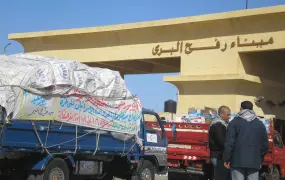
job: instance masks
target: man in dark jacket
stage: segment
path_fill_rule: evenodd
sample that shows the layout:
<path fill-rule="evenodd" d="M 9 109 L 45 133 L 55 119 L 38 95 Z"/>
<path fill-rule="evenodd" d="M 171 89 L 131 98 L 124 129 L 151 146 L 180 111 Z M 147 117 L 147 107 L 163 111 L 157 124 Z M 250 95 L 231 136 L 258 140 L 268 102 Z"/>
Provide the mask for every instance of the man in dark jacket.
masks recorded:
<path fill-rule="evenodd" d="M 228 169 L 224 167 L 224 162 L 222 159 L 222 155 L 224 150 L 224 146 L 226 135 L 226 131 L 231 112 L 228 106 L 221 106 L 218 110 L 218 118 L 211 122 L 209 132 L 209 145 L 211 156 L 211 161 L 214 167 L 214 179 L 217 180 L 228 180 L 229 176 L 230 176 L 229 171 Z"/>
<path fill-rule="evenodd" d="M 269 146 L 267 134 L 266 129 L 263 123 L 257 117 L 253 109 L 253 105 L 250 101 L 245 101 L 241 103 L 241 110 L 233 120 L 228 124 L 225 146 L 225 150 L 223 156 L 225 163 L 225 167 L 230 168 L 231 166 L 231 174 L 232 180 L 242 180 L 246 179 L 251 180 L 259 180 L 259 170 L 263 161 L 264 156 L 268 152 Z"/>

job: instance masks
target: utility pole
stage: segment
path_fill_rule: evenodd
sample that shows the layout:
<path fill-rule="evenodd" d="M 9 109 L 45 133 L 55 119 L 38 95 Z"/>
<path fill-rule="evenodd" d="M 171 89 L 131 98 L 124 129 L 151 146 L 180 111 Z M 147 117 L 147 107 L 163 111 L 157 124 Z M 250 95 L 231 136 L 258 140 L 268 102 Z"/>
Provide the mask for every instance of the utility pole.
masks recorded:
<path fill-rule="evenodd" d="M 248 9 L 248 0 L 246 0 L 246 9 Z"/>

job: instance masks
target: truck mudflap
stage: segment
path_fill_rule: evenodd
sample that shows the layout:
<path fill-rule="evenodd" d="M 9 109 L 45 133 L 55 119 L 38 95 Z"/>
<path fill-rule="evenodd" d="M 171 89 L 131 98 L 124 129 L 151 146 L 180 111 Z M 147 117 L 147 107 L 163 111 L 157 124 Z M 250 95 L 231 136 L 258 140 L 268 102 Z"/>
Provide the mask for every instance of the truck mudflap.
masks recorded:
<path fill-rule="evenodd" d="M 185 168 L 169 168 L 168 171 L 169 173 L 173 173 L 186 174 L 197 175 L 204 176 L 205 174 L 201 168 L 187 167 L 188 168 L 183 169 Z"/>

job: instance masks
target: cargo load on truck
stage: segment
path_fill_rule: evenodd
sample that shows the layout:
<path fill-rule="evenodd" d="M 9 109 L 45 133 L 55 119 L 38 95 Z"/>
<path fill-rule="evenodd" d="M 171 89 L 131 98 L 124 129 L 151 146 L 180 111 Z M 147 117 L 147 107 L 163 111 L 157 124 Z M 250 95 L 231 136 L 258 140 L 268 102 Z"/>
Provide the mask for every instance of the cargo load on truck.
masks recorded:
<path fill-rule="evenodd" d="M 23 179 L 30 180 L 61 179 L 65 180 L 74 179 L 92 179 L 111 180 L 115 177 L 123 179 L 147 179 L 154 180 L 156 174 L 166 174 L 167 170 L 166 137 L 163 125 L 158 114 L 152 111 L 143 109 L 139 99 L 131 94 L 119 72 L 106 69 L 90 67 L 77 61 L 71 60 L 62 60 L 54 58 L 24 54 L 19 54 L 8 56 L 0 56 L 0 179 L 6 178 L 10 180 Z M 159 125 L 161 132 L 157 133 L 145 127 L 148 120 Z"/>
<path fill-rule="evenodd" d="M 208 124 L 215 120 L 218 116 L 218 108 L 202 107 L 204 108 L 189 108 L 188 113 L 189 114 L 178 114 L 172 115 L 173 119 L 166 119 L 166 122 L 188 123 L 199 124 Z M 270 122 L 269 123 L 270 118 L 259 117 L 260 121 L 261 120 L 266 127 L 268 134 L 270 130 L 269 126 Z M 233 113 L 229 115 L 232 117 L 228 120 L 230 121 L 237 115 Z"/>
<path fill-rule="evenodd" d="M 8 119 L 13 120 L 49 120 L 102 130 L 111 131 L 115 137 L 125 139 L 136 135 L 139 144 L 138 134 L 142 113 L 142 107 L 139 99 L 131 94 L 126 85 L 119 72 L 101 68 L 94 67 L 90 67 L 75 60 L 61 60 L 56 58 L 50 57 L 37 56 L 28 54 L 18 54 L 9 56 L 3 55 L 0 56 L 0 105 L 5 108 Z"/>
<path fill-rule="evenodd" d="M 166 119 L 167 122 L 172 122 L 189 123 L 199 123 L 203 124 L 208 123 L 212 121 L 216 118 L 217 118 L 217 114 L 218 108 L 204 107 L 202 108 L 189 108 L 187 114 L 174 114 L 170 117 L 173 117 L 173 119 Z M 233 118 L 236 115 L 234 114 L 229 115 Z"/>

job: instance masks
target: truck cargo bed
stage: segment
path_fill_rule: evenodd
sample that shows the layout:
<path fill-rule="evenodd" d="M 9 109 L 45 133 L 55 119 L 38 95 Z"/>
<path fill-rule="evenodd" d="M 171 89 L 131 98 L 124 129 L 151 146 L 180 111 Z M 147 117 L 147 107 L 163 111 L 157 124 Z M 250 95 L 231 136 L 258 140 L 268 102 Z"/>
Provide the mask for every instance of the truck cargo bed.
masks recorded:
<path fill-rule="evenodd" d="M 137 148 L 133 148 L 136 143 L 134 138 L 130 138 L 125 141 L 114 137 L 111 132 L 95 130 L 93 128 L 81 127 L 73 125 L 58 122 L 54 121 L 24 121 L 14 120 L 8 124 L 4 124 L 1 129 L 1 137 L 0 141 L 1 151 L 10 152 L 26 152 L 47 151 L 50 153 L 80 153 L 95 154 L 93 153 L 102 154 L 121 154 L 126 153 L 131 151 L 135 152 Z"/>

